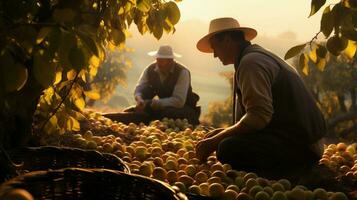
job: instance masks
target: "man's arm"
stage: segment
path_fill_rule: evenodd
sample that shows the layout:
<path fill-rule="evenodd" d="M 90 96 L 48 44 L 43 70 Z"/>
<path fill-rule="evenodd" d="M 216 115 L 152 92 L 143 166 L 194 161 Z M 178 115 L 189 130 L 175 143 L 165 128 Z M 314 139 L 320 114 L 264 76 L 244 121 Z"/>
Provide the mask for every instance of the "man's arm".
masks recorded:
<path fill-rule="evenodd" d="M 161 109 L 167 107 L 172 107 L 179 108 L 183 107 L 186 101 L 187 94 L 191 80 L 190 79 L 190 75 L 188 70 L 184 69 L 185 70 L 181 70 L 181 71 L 174 89 L 172 96 L 167 98 L 157 99 L 153 99 L 152 104 L 153 109 Z"/>

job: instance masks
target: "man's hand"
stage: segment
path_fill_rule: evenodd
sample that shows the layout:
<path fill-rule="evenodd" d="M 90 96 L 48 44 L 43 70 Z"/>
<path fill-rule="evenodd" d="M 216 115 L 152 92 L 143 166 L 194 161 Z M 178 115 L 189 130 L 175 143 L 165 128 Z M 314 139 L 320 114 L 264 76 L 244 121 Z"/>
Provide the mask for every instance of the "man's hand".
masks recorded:
<path fill-rule="evenodd" d="M 217 128 L 219 129 L 215 129 L 207 133 L 204 137 L 204 139 L 210 138 L 216 135 L 225 129 L 223 128 Z"/>
<path fill-rule="evenodd" d="M 199 160 L 203 162 L 205 162 L 210 154 L 216 150 L 217 148 L 216 138 L 212 137 L 213 138 L 207 138 L 202 140 L 198 142 L 195 149 L 196 149 L 196 155 Z"/>
<path fill-rule="evenodd" d="M 135 106 L 136 111 L 144 111 L 145 106 L 145 102 L 142 98 L 141 96 L 137 96 L 135 97 L 136 103 L 136 108 Z"/>

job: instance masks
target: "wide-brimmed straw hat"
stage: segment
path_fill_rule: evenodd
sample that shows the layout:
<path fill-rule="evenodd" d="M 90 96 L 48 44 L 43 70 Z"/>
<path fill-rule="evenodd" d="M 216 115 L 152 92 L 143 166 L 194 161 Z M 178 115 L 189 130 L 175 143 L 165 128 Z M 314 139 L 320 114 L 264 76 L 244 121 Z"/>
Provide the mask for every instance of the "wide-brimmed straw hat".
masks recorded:
<path fill-rule="evenodd" d="M 247 27 L 241 27 L 239 23 L 236 19 L 232 18 L 216 18 L 218 19 L 214 19 L 210 22 L 209 29 L 209 33 L 202 38 L 198 41 L 197 46 L 198 50 L 199 50 L 206 53 L 211 53 L 214 51 L 211 47 L 210 41 L 209 41 L 211 37 L 218 33 L 229 31 L 235 31 L 235 30 L 243 32 L 247 41 L 249 41 L 256 37 L 257 33 L 255 29 Z"/>
<path fill-rule="evenodd" d="M 152 56 L 158 58 L 167 58 L 172 59 L 176 57 L 181 57 L 181 55 L 174 52 L 173 51 L 171 46 L 169 45 L 164 45 L 160 46 L 160 47 L 158 51 L 152 51 L 147 54 L 150 56 Z"/>

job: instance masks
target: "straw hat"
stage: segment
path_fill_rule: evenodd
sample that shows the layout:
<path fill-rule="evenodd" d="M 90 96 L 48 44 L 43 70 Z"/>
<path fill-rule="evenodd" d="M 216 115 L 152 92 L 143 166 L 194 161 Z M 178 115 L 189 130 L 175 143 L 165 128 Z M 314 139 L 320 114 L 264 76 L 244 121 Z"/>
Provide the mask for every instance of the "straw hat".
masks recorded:
<path fill-rule="evenodd" d="M 172 47 L 169 45 L 164 45 L 160 46 L 160 47 L 158 51 L 152 51 L 147 54 L 150 56 L 152 56 L 158 58 L 169 58 L 171 59 L 176 57 L 180 57 L 182 56 L 178 54 L 173 52 Z"/>
<path fill-rule="evenodd" d="M 236 30 L 239 31 L 243 31 L 246 40 L 249 41 L 256 37 L 257 33 L 255 29 L 247 27 L 241 27 L 239 23 L 236 19 L 232 18 L 216 18 L 218 19 L 213 19 L 210 23 L 209 29 L 209 33 L 203 37 L 203 38 L 198 41 L 197 46 L 198 50 L 199 50 L 206 53 L 212 53 L 213 51 L 210 44 L 210 38 L 216 34 L 219 33 L 227 31 L 232 31 Z"/>

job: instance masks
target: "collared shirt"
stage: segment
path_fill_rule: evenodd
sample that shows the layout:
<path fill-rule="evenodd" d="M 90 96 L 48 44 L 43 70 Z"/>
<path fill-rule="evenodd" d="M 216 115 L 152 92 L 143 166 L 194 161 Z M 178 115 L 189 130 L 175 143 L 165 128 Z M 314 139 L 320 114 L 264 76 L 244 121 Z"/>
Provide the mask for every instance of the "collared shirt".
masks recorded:
<path fill-rule="evenodd" d="M 272 86 L 276 77 L 278 76 L 279 71 L 279 67 L 273 59 L 263 54 L 255 52 L 252 52 L 242 57 L 239 66 L 236 66 L 239 73 L 236 73 L 236 81 L 242 95 L 242 103 L 244 108 L 240 108 L 241 105 L 237 104 L 237 109 L 238 113 L 237 118 L 241 120 L 239 122 L 253 129 L 258 130 L 264 128 L 270 121 L 274 112 L 272 96 Z M 243 51 L 245 51 L 251 48 L 255 48 L 256 45 L 250 45 Z M 241 111 L 243 110 L 247 111 L 244 115 Z"/>
<path fill-rule="evenodd" d="M 187 93 L 189 88 L 190 82 L 190 75 L 188 70 L 186 69 L 181 70 L 181 71 L 174 89 L 173 93 L 171 97 L 158 99 L 153 99 L 152 104 L 152 106 L 156 109 L 161 109 L 165 107 L 173 107 L 180 108 L 184 106 L 186 101 Z M 141 90 L 149 85 L 148 70 L 149 65 L 143 72 L 140 77 L 137 85 L 134 92 L 134 96 L 142 96 Z M 155 70 L 159 75 L 161 82 L 162 82 L 167 78 L 169 74 L 164 74 L 163 72 L 162 74 L 156 64 Z M 174 73 L 174 68 L 172 68 L 169 73 Z"/>

